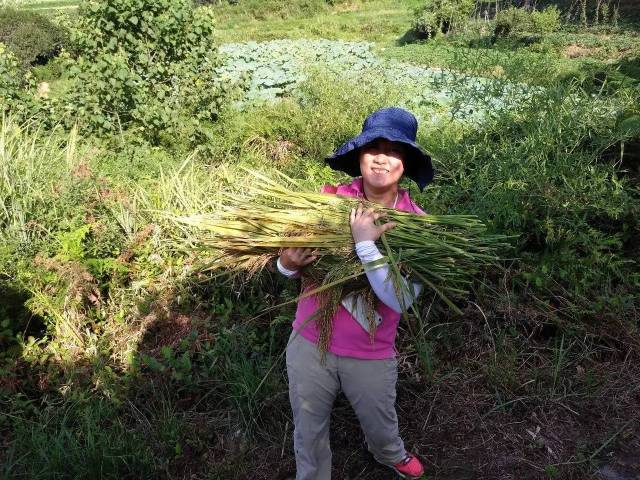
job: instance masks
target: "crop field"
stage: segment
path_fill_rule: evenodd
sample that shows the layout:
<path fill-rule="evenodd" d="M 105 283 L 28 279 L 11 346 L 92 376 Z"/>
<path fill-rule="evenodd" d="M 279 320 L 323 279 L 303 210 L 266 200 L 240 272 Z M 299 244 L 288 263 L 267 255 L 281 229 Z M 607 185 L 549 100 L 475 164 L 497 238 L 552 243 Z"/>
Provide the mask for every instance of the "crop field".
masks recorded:
<path fill-rule="evenodd" d="M 45 13 L 52 13 L 63 10 L 75 9 L 79 6 L 79 1 L 69 0 L 5 0 L 4 2 L 0 2 L 1 5 L 3 3 L 9 6 L 39 11 Z"/>
<path fill-rule="evenodd" d="M 433 158 L 436 179 L 421 192 L 408 178 L 400 182 L 434 225 L 442 222 L 441 238 L 429 230 L 410 246 L 386 250 L 394 268 L 409 267 L 430 280 L 414 307 L 400 321 L 396 343 L 398 370 L 396 406 L 403 443 L 423 461 L 428 480 L 638 480 L 640 473 L 640 26 L 632 1 L 537 1 L 531 11 L 514 1 L 446 0 L 214 0 L 122 0 L 87 2 L 55 0 L 0 1 L 0 479 L 119 479 L 294 480 L 296 471 L 285 352 L 302 282 L 278 274 L 273 252 L 258 247 L 295 236 L 289 225 L 310 209 L 305 199 L 316 198 L 317 238 L 350 238 L 332 200 L 318 208 L 318 192 L 324 185 L 350 182 L 350 176 L 330 169 L 322 159 L 361 130 L 363 118 L 378 108 L 398 105 L 413 112 L 419 121 L 417 140 Z M 356 415 L 342 392 L 333 405 L 330 430 L 333 479 L 387 480 L 394 475 L 370 455 Z M 362 279 L 350 242 L 343 261 L 331 267 Z M 442 265 L 442 256 L 423 256 L 416 244 L 450 249 Z M 418 223 L 406 222 L 399 230 L 415 233 Z M 481 231 L 488 243 L 463 236 Z M 231 227 L 245 234 L 225 237 Z M 471 253 L 484 260 L 474 267 Z"/>

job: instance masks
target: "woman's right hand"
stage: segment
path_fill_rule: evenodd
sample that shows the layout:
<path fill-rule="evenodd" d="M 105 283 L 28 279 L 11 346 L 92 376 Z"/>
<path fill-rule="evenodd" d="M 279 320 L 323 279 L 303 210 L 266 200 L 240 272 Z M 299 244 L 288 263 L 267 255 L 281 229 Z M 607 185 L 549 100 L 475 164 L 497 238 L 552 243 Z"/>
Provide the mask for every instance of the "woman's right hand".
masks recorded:
<path fill-rule="evenodd" d="M 300 247 L 288 247 L 290 248 L 283 249 L 280 255 L 280 262 L 282 266 L 288 270 L 297 271 L 316 260 L 317 256 L 313 254 L 313 249 Z"/>

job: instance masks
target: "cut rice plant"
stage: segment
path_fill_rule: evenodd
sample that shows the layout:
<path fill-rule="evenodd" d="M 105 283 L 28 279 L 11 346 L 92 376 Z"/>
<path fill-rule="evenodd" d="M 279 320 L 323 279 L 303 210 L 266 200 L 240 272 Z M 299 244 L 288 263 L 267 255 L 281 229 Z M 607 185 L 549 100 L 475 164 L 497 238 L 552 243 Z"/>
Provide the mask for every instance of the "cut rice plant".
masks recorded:
<path fill-rule="evenodd" d="M 308 191 L 293 180 L 278 172 L 279 182 L 259 172 L 247 170 L 255 180 L 243 195 L 229 199 L 213 213 L 171 218 L 182 226 L 190 245 L 203 248 L 211 260 L 206 269 L 232 274 L 255 275 L 278 256 L 283 247 L 311 247 L 318 259 L 301 273 L 306 287 L 302 296 L 323 293 L 334 307 L 349 293 L 368 290 L 365 271 L 387 262 L 391 263 L 392 280 L 398 291 L 407 287 L 401 276 L 422 284 L 435 293 L 454 310 L 460 312 L 452 300 L 466 294 L 474 275 L 482 268 L 497 263 L 497 250 L 507 246 L 505 236 L 488 234 L 485 226 L 476 216 L 458 215 L 420 215 L 387 208 L 355 198 Z M 373 208 L 387 220 L 395 222 L 396 226 L 384 233 L 380 240 L 380 251 L 387 254 L 380 260 L 363 266 L 355 254 L 349 221 L 350 210 L 360 204 Z"/>

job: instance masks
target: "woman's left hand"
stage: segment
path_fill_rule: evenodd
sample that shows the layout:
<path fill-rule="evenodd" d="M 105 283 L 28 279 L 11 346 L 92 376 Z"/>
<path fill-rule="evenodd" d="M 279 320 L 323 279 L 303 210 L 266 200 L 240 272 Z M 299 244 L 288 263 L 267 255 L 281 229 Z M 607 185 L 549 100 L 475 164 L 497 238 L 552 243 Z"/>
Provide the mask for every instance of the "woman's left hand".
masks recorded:
<path fill-rule="evenodd" d="M 396 223 L 390 222 L 380 225 L 375 223 L 378 219 L 382 217 L 382 214 L 378 213 L 372 208 L 364 209 L 361 204 L 356 208 L 352 209 L 350 216 L 350 223 L 352 235 L 355 243 L 369 240 L 374 241 L 378 240 L 384 232 L 396 226 Z"/>

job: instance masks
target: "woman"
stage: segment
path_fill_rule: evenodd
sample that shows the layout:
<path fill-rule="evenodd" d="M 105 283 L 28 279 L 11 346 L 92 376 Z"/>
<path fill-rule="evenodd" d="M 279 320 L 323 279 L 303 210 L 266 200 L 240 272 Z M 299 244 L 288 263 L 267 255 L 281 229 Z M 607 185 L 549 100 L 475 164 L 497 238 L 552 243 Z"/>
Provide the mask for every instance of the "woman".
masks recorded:
<path fill-rule="evenodd" d="M 308 296 L 299 301 L 291 338 L 287 350 L 287 368 L 289 380 L 289 393 L 294 419 L 294 441 L 297 471 L 296 480 L 328 480 L 331 476 L 331 452 L 329 444 L 329 422 L 332 405 L 339 390 L 343 391 L 357 414 L 369 448 L 377 461 L 392 468 L 403 478 L 420 478 L 424 468 L 415 456 L 405 451 L 399 432 L 395 408 L 397 369 L 395 354 L 395 336 L 402 310 L 408 307 L 419 291 L 420 285 L 412 284 L 413 294 L 407 293 L 399 297 L 388 276 L 390 266 L 386 264 L 367 271 L 366 275 L 377 299 L 374 332 L 370 331 L 370 321 L 364 312 L 363 299 L 355 296 L 345 297 L 331 321 L 330 336 L 323 345 L 322 331 L 312 316 L 321 308 L 318 297 Z M 421 190 L 434 178 L 431 160 L 416 143 L 417 121 L 411 113 L 396 107 L 377 110 L 365 120 L 361 134 L 346 142 L 325 160 L 331 167 L 357 177 L 350 184 L 323 188 L 325 192 L 361 198 L 390 208 L 423 214 L 398 183 L 403 174 L 415 181 Z M 393 223 L 376 225 L 379 215 L 372 210 L 359 207 L 351 211 L 350 224 L 357 255 L 364 264 L 383 257 L 375 243 L 384 232 L 394 227 Z M 316 259 L 310 249 L 288 248 L 282 252 L 278 262 L 279 271 L 289 277 L 296 277 L 304 267 Z"/>

